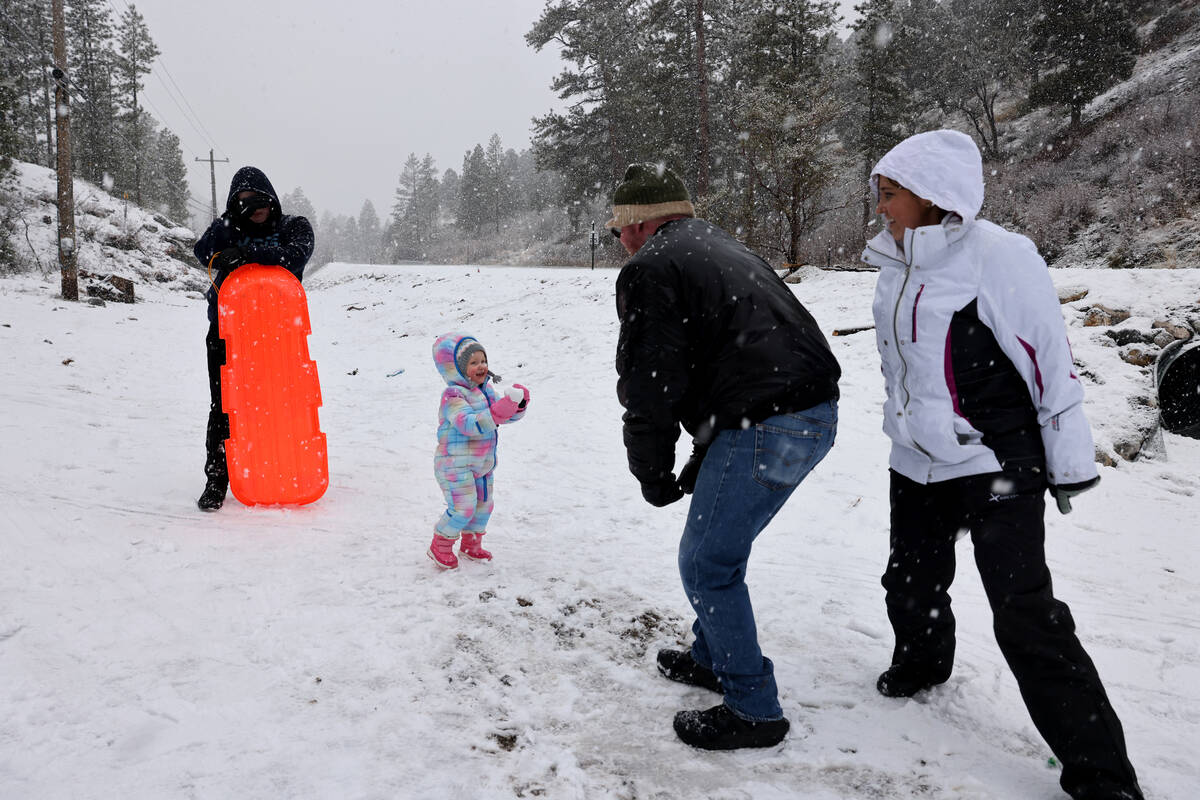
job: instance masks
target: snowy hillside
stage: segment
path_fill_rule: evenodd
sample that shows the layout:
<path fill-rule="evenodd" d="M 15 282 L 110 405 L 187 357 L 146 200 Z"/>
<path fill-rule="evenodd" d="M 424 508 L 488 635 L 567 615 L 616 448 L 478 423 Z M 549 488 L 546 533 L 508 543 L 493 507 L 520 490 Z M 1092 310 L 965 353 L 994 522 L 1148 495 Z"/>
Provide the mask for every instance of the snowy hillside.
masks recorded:
<path fill-rule="evenodd" d="M 232 497 L 216 515 L 198 512 L 207 397 L 202 300 L 151 282 L 137 287 L 142 303 L 98 308 L 55 299 L 57 274 L 0 279 L 0 688 L 0 798 L 60 798 L 656 798 L 1043 800 L 1065 797 L 996 646 L 968 540 L 959 544 L 960 572 L 953 593 L 961 637 L 951 682 L 913 701 L 886 700 L 873 689 L 892 647 L 879 579 L 887 554 L 887 444 L 879 426 L 882 382 L 872 333 L 830 339 L 845 372 L 838 444 L 759 540 L 748 574 L 765 651 L 773 658 L 791 734 L 777 749 L 713 754 L 678 743 L 669 724 L 676 710 L 714 705 L 715 695 L 667 682 L 653 668 L 656 649 L 685 641 L 688 608 L 675 569 L 675 549 L 687 508 L 646 506 L 626 468 L 615 392 L 613 270 L 330 266 L 310 277 L 311 347 L 322 380 L 321 426 L 328 436 L 332 486 L 321 501 L 303 508 L 243 508 Z M 1200 561 L 1194 539 L 1200 481 L 1200 442 L 1167 434 L 1158 458 L 1101 467 L 1103 482 L 1069 516 L 1049 515 L 1047 549 L 1057 594 L 1069 603 L 1124 724 L 1130 752 L 1149 799 L 1190 800 L 1200 783 L 1194 743 L 1200 740 Z M 494 370 L 533 389 L 529 414 L 501 434 L 495 510 L 487 542 L 497 559 L 440 574 L 423 554 L 442 503 L 431 469 L 440 383 L 429 352 L 435 335 L 456 328 L 486 343 Z M 1101 452 L 1110 448 L 1144 377 L 1102 327 L 1081 327 L 1092 302 L 1125 307 L 1134 315 L 1122 325 L 1148 328 L 1154 316 L 1200 299 L 1198 271 L 1054 270 L 1060 290 L 1090 290 L 1064 307 Z M 826 330 L 869 324 L 872 274 L 810 272 L 793 288 Z"/>
<path fill-rule="evenodd" d="M 115 197 L 103 188 L 82 180 L 75 180 L 73 186 L 80 295 L 84 298 L 111 299 L 112 287 L 106 279 L 110 276 L 132 280 L 136 297 L 148 283 L 179 290 L 203 291 L 206 284 L 191 253 L 195 237 L 191 230 L 122 198 Z M 12 243 L 18 260 L 17 271 L 32 271 L 57 281 L 60 272 L 57 248 L 56 176 L 54 171 L 35 164 L 16 162 L 13 183 L 15 201 L 18 211 Z"/>

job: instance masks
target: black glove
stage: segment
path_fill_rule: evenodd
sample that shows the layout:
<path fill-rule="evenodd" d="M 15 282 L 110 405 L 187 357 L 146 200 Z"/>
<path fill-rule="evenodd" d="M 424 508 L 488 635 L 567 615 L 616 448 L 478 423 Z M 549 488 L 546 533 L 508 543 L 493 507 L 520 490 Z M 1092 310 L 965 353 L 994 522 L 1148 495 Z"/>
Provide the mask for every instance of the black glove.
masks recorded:
<path fill-rule="evenodd" d="M 244 255 L 239 247 L 235 246 L 231 246 L 219 251 L 210 261 L 212 268 L 219 272 L 228 272 L 246 263 Z"/>
<path fill-rule="evenodd" d="M 1064 515 L 1073 511 L 1070 498 L 1082 493 L 1096 486 L 1100 481 L 1100 475 L 1086 481 L 1068 484 L 1049 484 L 1049 492 L 1056 500 L 1059 511 Z"/>
<path fill-rule="evenodd" d="M 664 507 L 682 498 L 685 494 L 672 474 L 668 479 L 652 483 L 642 482 L 641 487 L 643 496 L 646 501 L 657 507 Z"/>
<path fill-rule="evenodd" d="M 679 473 L 678 483 L 682 491 L 686 494 L 690 494 L 694 491 L 696 480 L 709 446 L 696 444 L 693 448 L 693 453 Z"/>

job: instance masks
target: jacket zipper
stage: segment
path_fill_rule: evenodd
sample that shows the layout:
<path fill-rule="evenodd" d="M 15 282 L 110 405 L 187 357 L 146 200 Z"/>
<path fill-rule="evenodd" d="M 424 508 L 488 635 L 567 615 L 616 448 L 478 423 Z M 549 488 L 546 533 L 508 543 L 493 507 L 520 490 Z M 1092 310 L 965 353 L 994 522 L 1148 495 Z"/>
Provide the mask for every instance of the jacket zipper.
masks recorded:
<path fill-rule="evenodd" d="M 904 401 L 902 405 L 902 414 L 906 413 L 911 397 L 911 393 L 907 387 L 907 379 L 908 365 L 901 348 L 898 325 L 899 311 L 903 296 L 911 275 L 911 261 L 906 260 L 900 263 L 904 264 L 904 278 L 896 299 L 893 310 L 893 336 L 894 346 L 902 367 L 900 379 L 901 388 L 904 393 Z M 909 430 L 909 439 L 918 450 L 932 459 L 931 455 L 915 438 Z M 908 246 L 905 251 L 905 258 L 909 259 L 912 248 L 912 237 L 908 237 Z M 900 261 L 869 247 L 874 252 L 895 261 Z M 915 340 L 915 318 L 916 302 L 914 302 L 914 342 Z"/>

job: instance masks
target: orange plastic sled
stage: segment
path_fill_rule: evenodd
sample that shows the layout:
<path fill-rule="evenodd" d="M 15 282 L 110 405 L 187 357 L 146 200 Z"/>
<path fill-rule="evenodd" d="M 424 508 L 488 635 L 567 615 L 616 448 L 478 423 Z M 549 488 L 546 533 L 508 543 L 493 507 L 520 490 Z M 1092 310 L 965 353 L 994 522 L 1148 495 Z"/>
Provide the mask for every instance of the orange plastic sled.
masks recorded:
<path fill-rule="evenodd" d="M 283 267 L 253 264 L 238 268 L 221 285 L 218 296 L 219 333 L 226 343 L 226 364 L 221 369 L 222 404 L 230 419 L 230 436 L 226 444 L 230 487 L 237 500 L 246 505 L 305 504 L 318 500 L 329 486 L 326 438 L 319 428 L 318 411 L 321 399 L 316 363 L 308 357 L 307 338 L 311 331 L 305 293 L 299 281 Z"/>

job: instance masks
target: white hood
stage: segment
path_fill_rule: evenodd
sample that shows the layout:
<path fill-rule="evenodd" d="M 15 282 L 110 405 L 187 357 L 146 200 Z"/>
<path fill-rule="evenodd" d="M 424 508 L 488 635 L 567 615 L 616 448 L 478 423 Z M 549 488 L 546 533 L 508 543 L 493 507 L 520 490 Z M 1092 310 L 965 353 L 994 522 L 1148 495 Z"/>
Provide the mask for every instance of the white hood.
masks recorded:
<path fill-rule="evenodd" d="M 982 161 L 978 148 L 968 135 L 952 130 L 937 130 L 914 135 L 902 141 L 881 158 L 871 171 L 870 185 L 874 200 L 878 203 L 878 176 L 887 177 L 921 198 L 932 201 L 939 208 L 957 213 L 966 225 L 971 223 L 980 211 L 984 196 Z"/>

